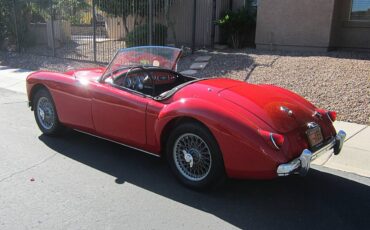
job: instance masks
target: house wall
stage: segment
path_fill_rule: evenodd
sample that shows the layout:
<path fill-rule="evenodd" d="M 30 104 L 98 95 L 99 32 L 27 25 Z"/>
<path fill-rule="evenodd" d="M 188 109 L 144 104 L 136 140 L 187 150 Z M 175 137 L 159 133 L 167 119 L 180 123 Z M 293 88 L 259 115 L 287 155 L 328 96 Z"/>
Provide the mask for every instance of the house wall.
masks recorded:
<path fill-rule="evenodd" d="M 331 47 L 336 48 L 364 49 L 370 49 L 370 22 L 352 21 L 348 20 L 350 19 L 351 0 L 336 0 L 334 13 L 332 33 L 331 42 Z"/>
<path fill-rule="evenodd" d="M 296 50 L 318 50 L 323 51 L 329 48 L 331 39 L 330 39 L 335 0 L 277 0 L 258 0 L 256 39 L 256 45 L 258 49 L 273 49 Z"/>

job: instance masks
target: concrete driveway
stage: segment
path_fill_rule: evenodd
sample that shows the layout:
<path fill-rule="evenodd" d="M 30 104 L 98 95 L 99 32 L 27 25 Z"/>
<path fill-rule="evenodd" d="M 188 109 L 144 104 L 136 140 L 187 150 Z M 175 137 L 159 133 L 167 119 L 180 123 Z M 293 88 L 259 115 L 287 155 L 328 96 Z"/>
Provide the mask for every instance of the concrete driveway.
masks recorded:
<path fill-rule="evenodd" d="M 8 83 L 12 90 L 5 89 L 0 85 L 0 229 L 238 229 L 364 229 L 369 227 L 370 199 L 370 178 L 365 176 L 369 172 L 370 164 L 365 163 L 369 158 L 367 142 L 359 138 L 366 138 L 368 126 L 353 131 L 342 154 L 330 160 L 325 166 L 314 166 L 307 177 L 290 177 L 267 181 L 229 181 L 222 187 L 217 190 L 206 193 L 195 192 L 183 187 L 174 179 L 166 165 L 162 160 L 128 148 L 82 134 L 73 132 L 62 138 L 52 138 L 42 135 L 37 127 L 32 114 L 27 107 L 26 97 L 22 88 L 22 82 Z M 0 84 L 4 84 L 7 77 L 0 72 Z M 364 159 L 356 159 L 355 155 Z M 360 168 L 364 172 L 361 177 Z"/>

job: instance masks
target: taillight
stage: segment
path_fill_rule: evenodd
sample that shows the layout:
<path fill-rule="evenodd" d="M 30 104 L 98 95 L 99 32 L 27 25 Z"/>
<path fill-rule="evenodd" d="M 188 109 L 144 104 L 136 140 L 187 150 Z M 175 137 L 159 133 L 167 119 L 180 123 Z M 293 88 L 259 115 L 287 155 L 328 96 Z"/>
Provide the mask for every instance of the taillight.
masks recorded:
<path fill-rule="evenodd" d="M 262 130 L 258 130 L 259 133 L 264 140 L 272 147 L 278 150 L 281 148 L 284 142 L 284 137 L 283 135 L 270 132 Z"/>
<path fill-rule="evenodd" d="M 337 113 L 334 111 L 329 111 L 326 113 L 328 117 L 331 121 L 332 122 L 334 122 L 335 121 L 337 117 Z"/>

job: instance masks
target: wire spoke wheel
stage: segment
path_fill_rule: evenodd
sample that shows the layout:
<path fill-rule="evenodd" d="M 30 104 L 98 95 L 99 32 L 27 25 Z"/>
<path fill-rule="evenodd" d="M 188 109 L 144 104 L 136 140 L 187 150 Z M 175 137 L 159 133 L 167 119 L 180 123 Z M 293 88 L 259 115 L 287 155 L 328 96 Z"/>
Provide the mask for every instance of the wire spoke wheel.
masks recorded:
<path fill-rule="evenodd" d="M 210 149 L 207 144 L 202 138 L 197 135 L 190 133 L 185 133 L 177 138 L 173 147 L 173 157 L 176 167 L 181 174 L 183 176 L 189 180 L 196 182 L 202 180 L 207 177 L 210 172 L 212 164 L 212 158 Z"/>
<path fill-rule="evenodd" d="M 38 101 L 37 100 L 37 105 L 36 109 L 37 117 L 39 121 L 40 124 L 44 129 L 49 130 L 54 126 L 55 120 L 55 113 L 52 102 L 46 97 L 40 97 Z"/>

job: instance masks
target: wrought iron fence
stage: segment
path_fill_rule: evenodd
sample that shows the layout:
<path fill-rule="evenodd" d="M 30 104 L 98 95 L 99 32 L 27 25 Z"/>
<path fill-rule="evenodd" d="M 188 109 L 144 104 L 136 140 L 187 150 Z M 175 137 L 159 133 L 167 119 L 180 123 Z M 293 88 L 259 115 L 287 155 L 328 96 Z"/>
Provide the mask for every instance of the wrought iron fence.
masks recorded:
<path fill-rule="evenodd" d="M 140 45 L 153 45 L 186 46 L 193 49 L 213 46 L 218 40 L 218 30 L 215 26 L 214 22 L 222 12 L 230 8 L 232 1 L 228 0 L 17 0 L 13 0 L 13 16 L 17 38 L 17 49 L 22 52 L 88 61 L 108 62 L 116 49 Z"/>

